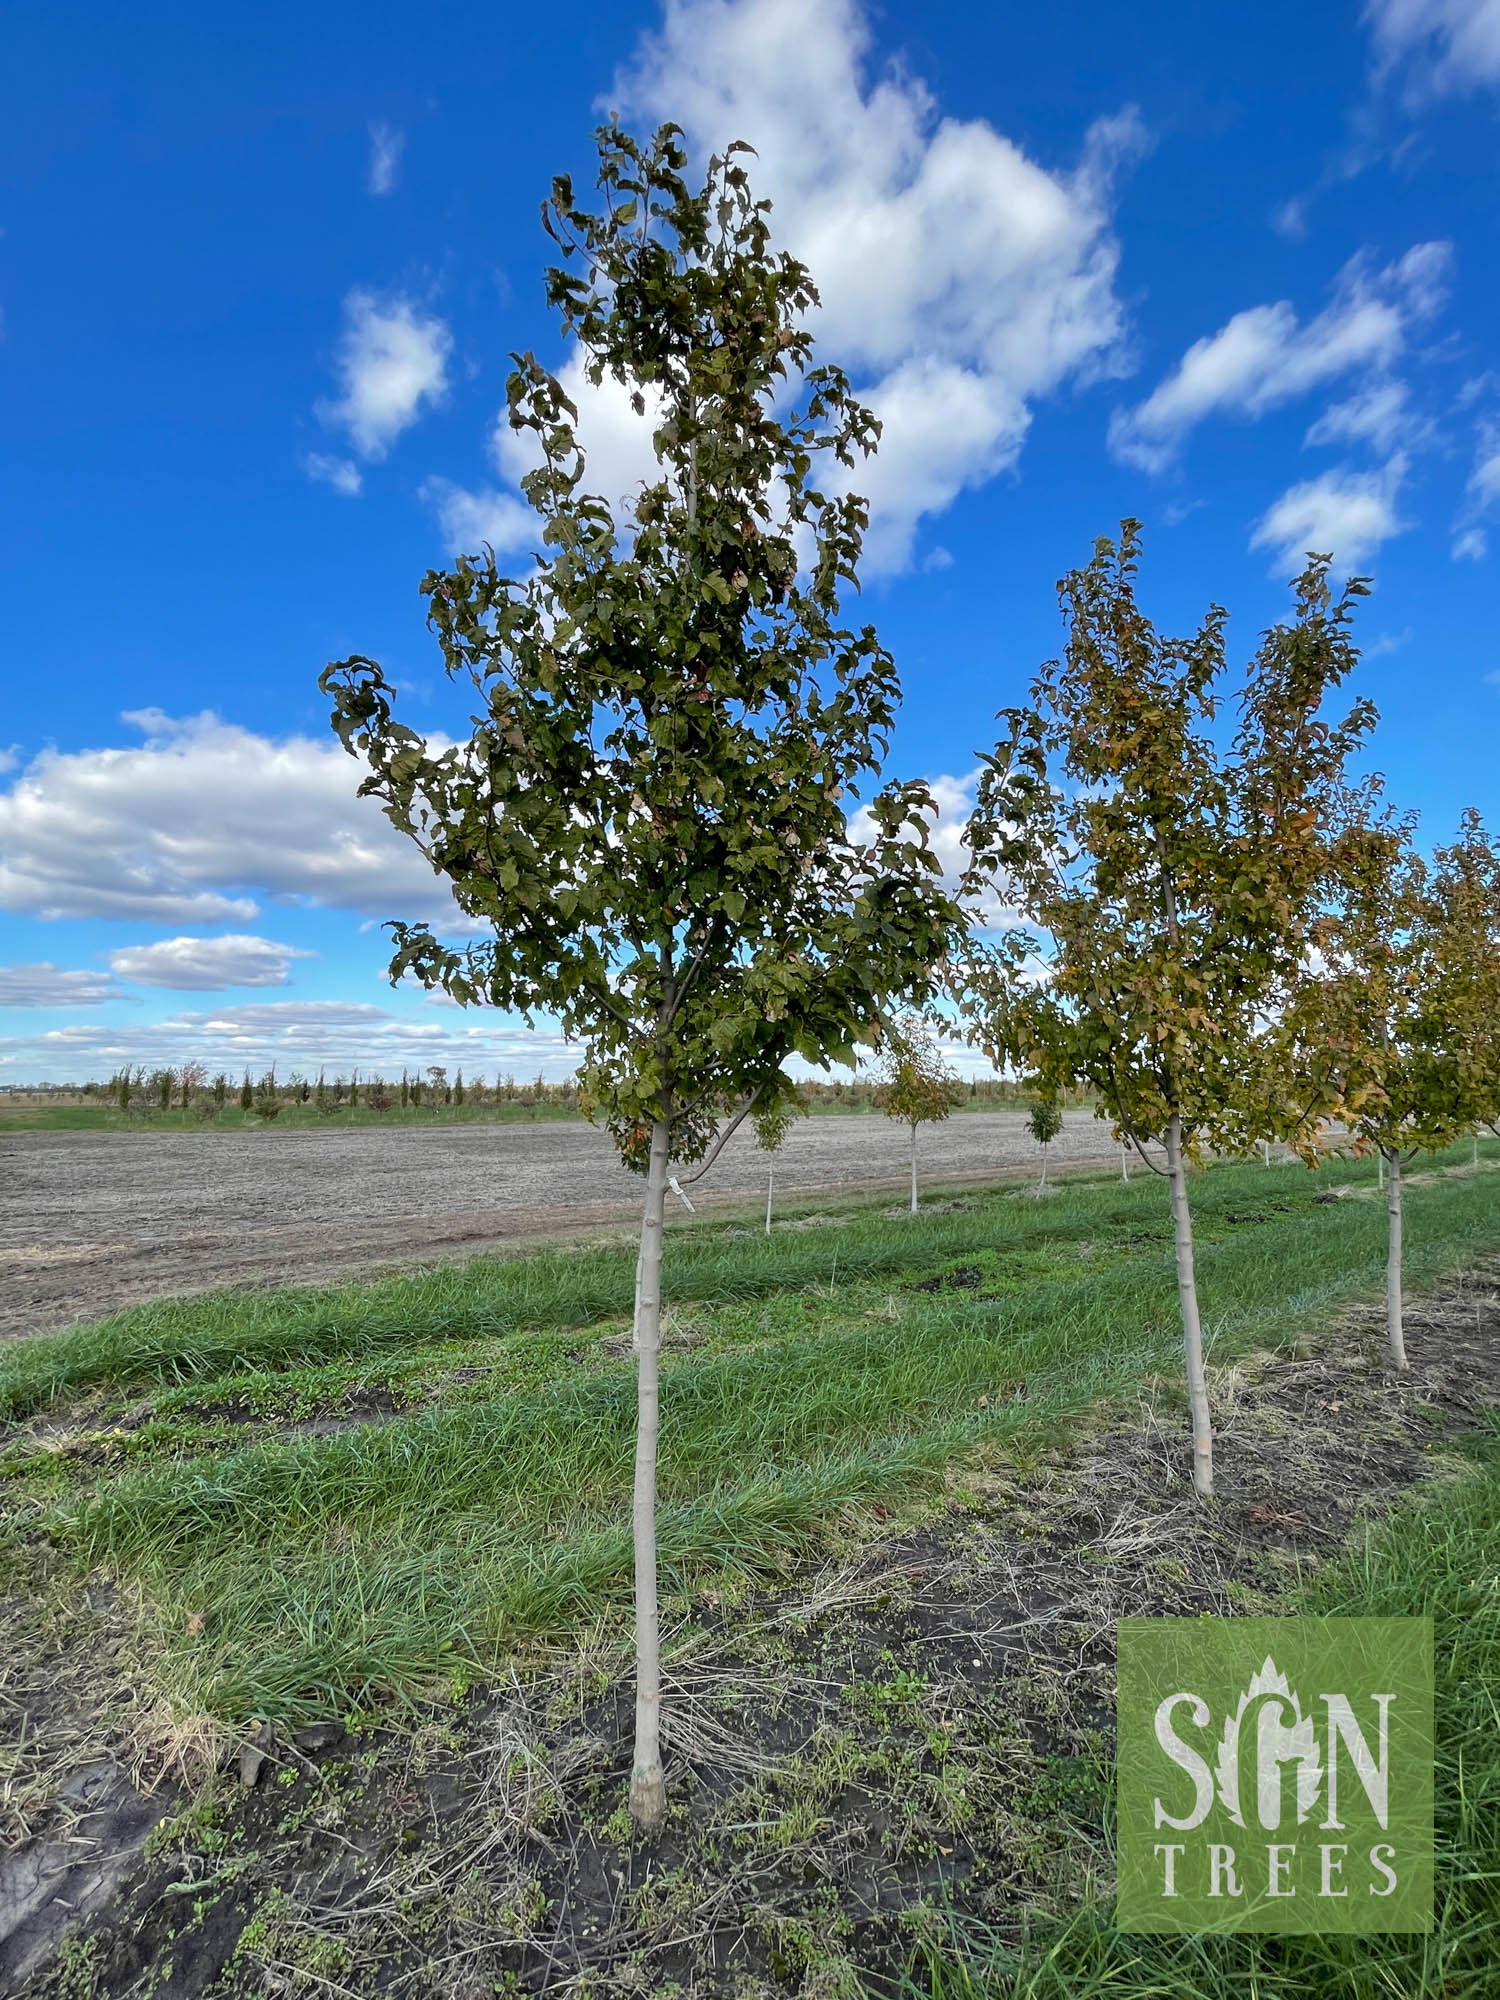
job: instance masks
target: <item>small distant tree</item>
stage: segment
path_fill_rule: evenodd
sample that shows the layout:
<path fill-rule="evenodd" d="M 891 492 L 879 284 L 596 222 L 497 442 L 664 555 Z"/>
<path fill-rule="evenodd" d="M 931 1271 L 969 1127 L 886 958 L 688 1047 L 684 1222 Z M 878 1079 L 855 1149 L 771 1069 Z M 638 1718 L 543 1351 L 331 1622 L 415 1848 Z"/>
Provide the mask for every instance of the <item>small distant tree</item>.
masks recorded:
<path fill-rule="evenodd" d="M 113 1081 L 112 1087 L 117 1107 L 122 1112 L 128 1114 L 131 1105 L 132 1083 L 130 1067 L 126 1065 Z"/>
<path fill-rule="evenodd" d="M 918 1129 L 922 1124 L 946 1121 L 959 1101 L 960 1085 L 956 1071 L 943 1059 L 932 1023 L 918 1013 L 909 1012 L 888 1023 L 877 1066 L 881 1103 L 886 1116 L 908 1124 L 910 1135 L 910 1214 L 918 1213 Z"/>
<path fill-rule="evenodd" d="M 1063 1129 L 1063 1115 L 1055 1097 L 1041 1097 L 1035 1104 L 1028 1119 L 1028 1131 L 1042 1150 L 1042 1165 L 1038 1193 L 1045 1192 L 1047 1184 L 1047 1162 L 1050 1145 Z"/>
<path fill-rule="evenodd" d="M 358 1108 L 360 1084 L 357 1068 L 352 1071 L 348 1091 L 348 1102 L 351 1109 Z"/>
<path fill-rule="evenodd" d="M 254 1093 L 253 1106 L 255 1114 L 266 1121 L 275 1120 L 282 1106 L 274 1066 L 263 1075 Z"/>
<path fill-rule="evenodd" d="M 239 1106 L 242 1112 L 249 1113 L 254 1109 L 254 1092 L 250 1072 L 246 1069 L 243 1076 L 239 1094 Z"/>
<path fill-rule="evenodd" d="M 974 860 L 967 887 L 975 898 L 998 896 L 1039 933 L 1011 933 L 963 967 L 960 992 L 976 1039 L 998 1068 L 1012 1063 L 1045 1095 L 1087 1086 L 1149 1168 L 1148 1138 L 1165 1142 L 1192 1426 L 1194 1491 L 1213 1492 L 1212 1437 L 1195 1274 L 1186 1169 L 1204 1143 L 1239 1152 L 1267 1125 L 1294 1131 L 1307 1112 L 1268 1083 L 1265 1023 L 1304 958 L 1348 756 L 1375 721 L 1372 705 L 1360 701 L 1337 727 L 1318 720 L 1320 706 L 1357 663 L 1348 628 L 1360 580 L 1335 599 L 1327 584 L 1328 559 L 1313 557 L 1294 586 L 1295 616 L 1266 633 L 1241 692 L 1239 734 L 1223 749 L 1210 729 L 1221 699 L 1226 613 L 1214 605 L 1193 638 L 1161 638 L 1136 604 L 1139 523 L 1126 521 L 1118 545 L 1101 537 L 1091 562 L 1058 585 L 1066 632 L 1065 656 L 1041 668 L 1028 706 L 1002 712 L 1009 734 L 984 765 L 968 836 Z"/>
<path fill-rule="evenodd" d="M 428 1085 L 434 1110 L 447 1100 L 448 1093 L 447 1071 L 445 1067 L 440 1065 L 430 1065 L 427 1070 Z"/>
<path fill-rule="evenodd" d="M 328 1115 L 332 1109 L 324 1069 L 320 1069 L 314 1093 L 315 1108 L 320 1115 Z"/>
<path fill-rule="evenodd" d="M 465 1085 L 461 1068 L 456 1071 L 452 1094 L 453 1103 L 457 1106 L 463 1106 L 465 1102 Z"/>
<path fill-rule="evenodd" d="M 184 1064 L 179 1074 L 178 1081 L 180 1089 L 180 1107 L 186 1111 L 190 1106 L 194 1092 L 201 1091 L 207 1082 L 207 1070 L 203 1062 L 191 1061 Z"/>
<path fill-rule="evenodd" d="M 771 1235 L 773 1214 L 775 1159 L 793 1123 L 807 1115 L 807 1105 L 799 1094 L 772 1099 L 755 1124 L 757 1145 L 767 1156 L 768 1174 L 765 1222 L 765 1235 Z"/>
<path fill-rule="evenodd" d="M 1279 1029 L 1288 1068 L 1312 1079 L 1320 1109 L 1337 1117 L 1383 1162 L 1388 1221 L 1387 1338 L 1392 1366 L 1406 1370 L 1403 1299 L 1403 1169 L 1418 1153 L 1444 1150 L 1474 1128 L 1500 1096 L 1500 860 L 1473 811 L 1464 816 L 1460 840 L 1426 863 L 1413 847 L 1413 818 L 1361 815 L 1343 833 L 1334 850 L 1329 905 L 1316 932 L 1317 954 L 1306 969 Z"/>
<path fill-rule="evenodd" d="M 449 880 L 461 910 L 494 935 L 457 952 L 420 925 L 397 923 L 391 973 L 445 989 L 456 1002 L 551 1014 L 585 1050 L 580 1099 L 646 1179 L 634 1315 L 639 1399 L 634 1504 L 638 1700 L 630 1811 L 650 1831 L 664 1820 L 655 1522 L 662 1230 L 669 1175 L 691 1163 L 700 1177 L 745 1117 L 767 1120 L 791 1093 L 785 1061 L 852 1062 L 897 993 L 921 990 L 956 918 L 925 840 L 931 796 L 915 784 L 872 793 L 899 697 L 893 665 L 874 632 L 840 625 L 841 594 L 854 586 L 866 508 L 812 468 L 848 466 L 874 446 L 877 426 L 836 369 L 810 367 L 815 289 L 803 265 L 771 249 L 765 205 L 752 198 L 738 145 L 711 161 L 701 190 L 688 186 L 680 133 L 669 125 L 643 146 L 610 124 L 599 132 L 601 211 L 581 207 L 568 177 L 556 179 L 543 218 L 563 257 L 546 286 L 593 384 L 612 379 L 652 418 L 656 473 L 622 509 L 590 489 L 573 406 L 557 379 L 526 354 L 508 382 L 509 425 L 538 455 L 522 487 L 538 518 L 540 550 L 520 581 L 501 575 L 490 551 L 425 579 L 431 620 L 450 672 L 472 683 L 478 720 L 470 740 L 438 750 L 392 719 L 392 690 L 374 662 L 353 658 L 324 673 L 342 741 L 371 767 L 363 786 Z M 863 787 L 875 835 L 857 841 L 840 800 Z"/>
<path fill-rule="evenodd" d="M 228 1080 L 226 1074 L 222 1072 L 216 1074 L 213 1080 L 212 1091 L 214 1108 L 216 1113 L 222 1112 L 227 1102 L 228 1090 Z"/>

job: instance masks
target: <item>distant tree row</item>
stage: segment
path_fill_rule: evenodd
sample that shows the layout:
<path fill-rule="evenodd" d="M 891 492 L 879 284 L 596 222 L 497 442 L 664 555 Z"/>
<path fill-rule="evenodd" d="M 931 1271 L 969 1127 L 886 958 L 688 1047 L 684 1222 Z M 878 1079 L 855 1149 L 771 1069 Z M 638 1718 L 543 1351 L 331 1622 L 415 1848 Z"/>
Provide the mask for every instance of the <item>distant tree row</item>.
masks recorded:
<path fill-rule="evenodd" d="M 378 1113 L 398 1110 L 517 1105 L 577 1110 L 578 1092 L 572 1079 L 551 1083 L 542 1076 L 519 1084 L 511 1073 L 487 1083 L 481 1075 L 466 1076 L 434 1064 L 421 1072 L 402 1071 L 398 1081 L 377 1072 L 329 1078 L 323 1069 L 314 1078 L 295 1071 L 279 1078 L 274 1068 L 255 1077 L 246 1069 L 237 1081 L 225 1071 L 210 1076 L 205 1064 L 190 1063 L 175 1067 L 126 1067 L 104 1084 L 47 1087 L 50 1094 L 107 1100 L 121 1111 L 147 1116 L 172 1110 L 197 1112 L 209 1119 L 231 1110 L 272 1120 L 285 1110 L 307 1108 L 323 1115 L 362 1110 Z"/>
<path fill-rule="evenodd" d="M 103 1103 L 142 1119 L 165 1112 L 192 1112 L 207 1120 L 237 1111 L 271 1118 L 304 1107 L 329 1116 L 360 1110 L 377 1113 L 410 1109 L 526 1107 L 579 1111 L 579 1086 L 574 1078 L 517 1080 L 514 1073 L 486 1077 L 433 1066 L 392 1079 L 374 1071 L 311 1077 L 294 1070 L 279 1078 L 275 1072 L 212 1073 L 202 1062 L 179 1065 L 123 1067 L 107 1080 L 5 1086 L 7 1096 L 61 1103 Z M 798 1107 L 807 1113 L 883 1111 L 889 1106 L 889 1087 L 878 1059 L 848 1079 L 798 1078 L 792 1084 Z M 1030 1110 L 1037 1098 L 1035 1086 L 1013 1078 L 986 1076 L 961 1079 L 953 1074 L 950 1109 Z M 1080 1106 L 1093 1101 L 1086 1088 L 1064 1094 L 1063 1102 Z"/>

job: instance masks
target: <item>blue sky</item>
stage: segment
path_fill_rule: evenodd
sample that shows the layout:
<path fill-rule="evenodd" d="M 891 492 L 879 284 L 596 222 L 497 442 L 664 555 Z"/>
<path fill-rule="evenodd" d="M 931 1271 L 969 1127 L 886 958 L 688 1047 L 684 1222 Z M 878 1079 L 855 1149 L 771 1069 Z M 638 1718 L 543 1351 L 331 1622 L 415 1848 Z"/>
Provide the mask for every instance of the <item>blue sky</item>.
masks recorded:
<path fill-rule="evenodd" d="M 374 1067 L 461 1061 L 472 1071 L 570 1067 L 558 1039 L 384 987 L 383 917 L 442 914 L 430 877 L 354 792 L 315 685 L 325 661 L 358 650 L 383 660 L 420 728 L 458 721 L 422 623 L 419 577 L 460 543 L 520 538 L 514 457 L 495 433 L 511 349 L 567 365 L 541 301 L 538 205 L 553 172 L 588 173 L 599 112 L 617 106 L 638 130 L 673 115 L 701 147 L 751 139 L 781 239 L 809 260 L 825 294 L 817 335 L 884 417 L 865 602 L 898 659 L 907 695 L 894 763 L 942 784 L 950 848 L 976 753 L 1058 637 L 1053 581 L 1127 512 L 1146 522 L 1145 599 L 1162 626 L 1184 626 L 1222 600 L 1242 654 L 1286 602 L 1284 579 L 1307 545 L 1373 575 L 1363 685 L 1383 711 L 1375 759 L 1430 841 L 1449 837 L 1467 803 L 1494 819 L 1500 728 L 1500 261 L 1495 257 L 1500 0 L 1372 0 L 1369 6 L 1117 9 L 1089 0 L 979 9 L 950 0 L 677 0 L 671 5 L 188 8 L 162 0 L 147 10 L 53 5 L 10 19 L 0 200 L 0 392 L 8 492 L 0 585 L 0 1081 L 108 1073 L 123 1060 Z M 601 482 L 630 483 L 640 444 L 607 398 L 583 410 Z"/>

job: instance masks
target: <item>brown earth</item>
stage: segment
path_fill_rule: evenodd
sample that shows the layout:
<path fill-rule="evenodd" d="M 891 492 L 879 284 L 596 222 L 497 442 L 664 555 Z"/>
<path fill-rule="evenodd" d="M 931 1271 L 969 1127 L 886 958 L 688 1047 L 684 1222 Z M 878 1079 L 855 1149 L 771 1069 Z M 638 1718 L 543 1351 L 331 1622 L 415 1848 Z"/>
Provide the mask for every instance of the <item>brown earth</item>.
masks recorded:
<path fill-rule="evenodd" d="M 478 2000 L 503 1993 L 614 2000 L 665 1992 L 739 2000 L 837 2000 L 903 1963 L 945 1900 L 1010 1938 L 1037 1904 L 1067 1904 L 1109 1865 L 1099 1828 L 1112 1768 L 1115 1618 L 1119 1615 L 1277 1614 L 1284 1594 L 1445 1463 L 1444 1449 L 1500 1400 L 1500 1266 L 1410 1303 L 1410 1375 L 1386 1367 L 1379 1309 L 1350 1311 L 1293 1354 L 1263 1355 L 1214 1372 L 1219 1496 L 1211 1507 L 1192 1500 L 1180 1395 L 1165 1384 L 1052 1445 L 965 1469 L 944 1505 L 899 1521 L 868 1513 L 824 1567 L 798 1567 L 781 1586 L 669 1607 L 665 1720 L 671 1821 L 655 1847 L 632 1840 L 625 1817 L 631 1692 L 626 1632 L 608 1628 L 523 1664 L 508 1683 L 352 1736 L 336 1723 L 232 1747 L 209 1796 L 161 1827 L 145 1856 L 123 1856 L 171 1793 L 143 1794 L 123 1775 L 132 1746 L 81 1724 L 71 1750 L 74 1823 L 30 1828 L 58 1857 L 49 1902 L 22 1849 L 2 1886 L 29 1908 L 0 1951 L 15 1990 L 59 2000 L 317 1993 Z M 89 1634 L 61 1629 L 25 1671 L 42 1708 Z M 118 1627 L 101 1601 L 96 1632 L 120 1675 Z"/>
<path fill-rule="evenodd" d="M 403 1264 L 463 1261 L 501 1245 L 622 1225 L 638 1213 L 640 1181 L 620 1166 L 608 1136 L 582 1121 L 244 1132 L 26 1133 L 0 1134 L 0 1337 L 52 1330 L 144 1301 L 227 1287 L 326 1282 Z M 878 1116 L 822 1116 L 795 1126 L 776 1161 L 776 1188 L 783 1197 L 904 1185 L 909 1155 L 907 1131 Z M 929 1185 L 1035 1172 L 1040 1156 L 1020 1113 L 963 1113 L 920 1135 L 920 1171 Z M 747 1130 L 731 1141 L 692 1200 L 710 1211 L 765 1197 L 766 1159 Z M 1049 1153 L 1054 1167 L 1115 1158 L 1107 1129 L 1087 1111 L 1073 1111 Z"/>

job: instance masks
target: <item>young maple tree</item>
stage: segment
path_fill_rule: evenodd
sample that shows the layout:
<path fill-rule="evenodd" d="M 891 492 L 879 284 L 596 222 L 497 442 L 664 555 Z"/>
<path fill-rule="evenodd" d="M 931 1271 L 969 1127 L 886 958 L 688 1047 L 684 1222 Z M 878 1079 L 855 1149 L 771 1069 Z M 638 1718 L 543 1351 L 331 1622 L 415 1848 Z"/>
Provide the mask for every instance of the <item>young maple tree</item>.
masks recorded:
<path fill-rule="evenodd" d="M 611 123 L 598 132 L 600 209 L 581 206 L 567 177 L 555 180 L 542 217 L 563 258 L 547 275 L 547 293 L 593 384 L 619 383 L 652 428 L 655 468 L 626 509 L 591 489 L 574 404 L 531 354 L 519 356 L 508 386 L 509 423 L 539 457 L 522 488 L 537 516 L 541 549 L 519 580 L 500 573 L 491 550 L 429 575 L 422 586 L 448 673 L 471 682 L 478 708 L 468 740 L 439 749 L 393 719 L 392 688 L 374 662 L 357 656 L 324 672 L 339 736 L 371 769 L 362 786 L 449 880 L 458 908 L 493 934 L 458 951 L 418 923 L 395 923 L 391 979 L 410 973 L 458 1002 L 552 1015 L 584 1049 L 579 1098 L 645 1178 L 635 1323 L 640 1403 L 633 1504 L 638 1685 L 631 1812 L 649 1830 L 664 1819 L 655 1534 L 662 1228 L 672 1168 L 711 1159 L 746 1115 L 770 1123 L 794 1092 L 784 1062 L 853 1062 L 895 995 L 922 987 L 957 918 L 925 836 L 935 805 L 918 783 L 893 784 L 868 799 L 872 838 L 854 839 L 844 802 L 879 773 L 899 697 L 895 666 L 871 627 L 845 628 L 840 599 L 855 583 L 867 506 L 837 489 L 879 430 L 838 369 L 811 366 L 814 284 L 804 265 L 771 247 L 766 203 L 753 200 L 738 144 L 709 162 L 703 186 L 689 187 L 680 132 L 670 124 L 641 144 Z"/>
<path fill-rule="evenodd" d="M 780 1099 L 762 1109 L 758 1107 L 755 1127 L 757 1147 L 766 1154 L 768 1177 L 764 1232 L 768 1237 L 772 1232 L 774 1193 L 775 1160 L 793 1123 L 799 1118 L 807 1115 L 807 1106 L 797 1094 Z"/>
<path fill-rule="evenodd" d="M 942 1122 L 950 1116 L 958 1100 L 958 1075 L 942 1056 L 933 1024 L 917 1013 L 910 1012 L 887 1023 L 877 1066 L 880 1102 L 887 1117 L 906 1123 L 910 1131 L 910 1214 L 918 1213 L 918 1131 L 920 1124 Z"/>
<path fill-rule="evenodd" d="M 970 827 L 969 896 L 997 896 L 1040 935 L 1018 929 L 966 960 L 956 987 L 975 1039 L 997 1065 L 1015 1064 L 1045 1095 L 1086 1084 L 1148 1167 L 1147 1139 L 1165 1143 L 1192 1425 L 1194 1490 L 1212 1493 L 1212 1439 L 1194 1264 L 1186 1166 L 1207 1142 L 1240 1150 L 1258 1124 L 1299 1131 L 1303 1113 L 1288 1085 L 1267 1085 L 1266 1016 L 1302 958 L 1345 762 L 1375 718 L 1364 700 L 1337 726 L 1318 719 L 1320 706 L 1357 661 L 1348 626 L 1361 581 L 1332 596 L 1325 558 L 1314 557 L 1294 585 L 1295 616 L 1265 633 L 1239 696 L 1239 731 L 1225 748 L 1211 732 L 1226 670 L 1223 609 L 1212 607 L 1195 636 L 1175 640 L 1158 635 L 1135 601 L 1140 525 L 1126 520 L 1118 544 L 1101 537 L 1090 562 L 1060 581 L 1066 652 L 1039 671 L 1028 706 L 1001 711 L 1008 733 L 984 765 Z"/>
<path fill-rule="evenodd" d="M 1465 813 L 1458 841 L 1426 862 L 1413 846 L 1413 818 L 1365 811 L 1354 814 L 1332 847 L 1326 907 L 1314 930 L 1315 956 L 1305 968 L 1277 1030 L 1285 1068 L 1310 1080 L 1324 1110 L 1340 1118 L 1361 1145 L 1375 1149 L 1383 1165 L 1388 1220 L 1387 1335 L 1391 1363 L 1407 1369 L 1403 1306 L 1403 1168 L 1421 1152 L 1441 1151 L 1494 1115 L 1500 1099 L 1500 860 L 1475 811 Z"/>
<path fill-rule="evenodd" d="M 1028 1131 L 1042 1151 L 1042 1165 L 1038 1193 L 1045 1193 L 1047 1185 L 1047 1163 L 1050 1144 L 1063 1130 L 1063 1116 L 1056 1097 L 1042 1096 L 1034 1105 L 1028 1119 Z"/>

